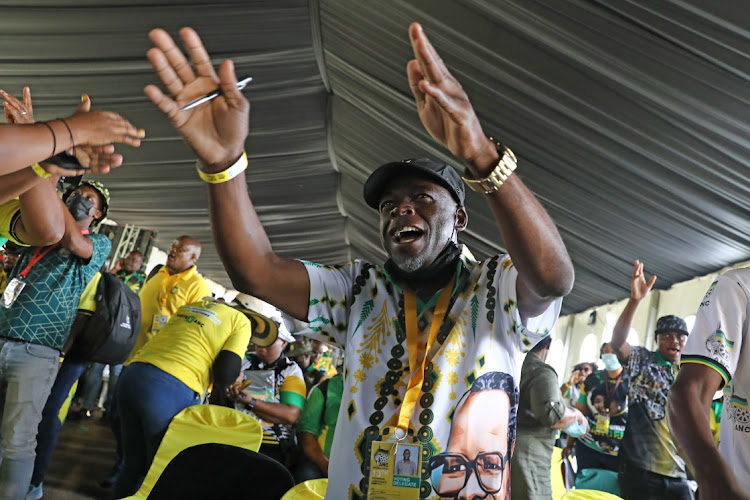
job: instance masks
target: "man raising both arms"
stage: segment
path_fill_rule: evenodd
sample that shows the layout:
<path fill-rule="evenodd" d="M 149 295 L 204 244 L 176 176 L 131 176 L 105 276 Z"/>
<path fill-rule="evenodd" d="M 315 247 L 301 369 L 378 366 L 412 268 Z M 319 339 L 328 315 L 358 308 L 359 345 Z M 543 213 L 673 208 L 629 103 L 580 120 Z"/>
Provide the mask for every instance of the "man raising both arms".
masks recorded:
<path fill-rule="evenodd" d="M 180 33 L 195 65 L 196 75 L 170 37 L 163 30 L 152 30 L 149 59 L 174 101 L 152 85 L 145 89 L 149 97 L 167 116 L 199 158 L 202 177 L 209 183 L 211 219 L 217 248 L 235 288 L 267 301 L 294 317 L 310 322 L 320 340 L 345 345 L 348 374 L 331 455 L 327 499 L 361 498 L 369 492 L 370 451 L 378 441 L 387 447 L 396 441 L 422 447 L 423 453 L 410 456 L 420 462 L 421 496 L 432 496 L 436 487 L 449 498 L 466 491 L 510 499 L 510 459 L 517 398 L 517 354 L 532 347 L 554 325 L 563 297 L 573 285 L 573 268 L 561 238 L 546 212 L 513 171 L 516 164 L 512 152 L 487 138 L 465 93 L 445 66 L 418 24 L 412 24 L 409 31 L 415 57 L 406 68 L 420 118 L 427 131 L 466 165 L 470 185 L 480 179 L 510 255 L 497 255 L 478 263 L 466 248 L 457 246 L 457 233 L 466 227 L 468 217 L 464 207 L 465 185 L 452 167 L 428 159 L 408 160 L 383 165 L 370 176 L 364 188 L 365 203 L 379 212 L 381 241 L 389 259 L 385 266 L 356 261 L 337 269 L 275 256 L 249 198 L 243 169 L 248 165 L 243 146 L 248 133 L 249 103 L 235 87 L 236 79 L 232 61 L 223 61 L 217 76 L 196 32 L 187 28 Z M 463 441 L 479 442 L 492 437 L 493 449 L 468 458 L 477 464 L 455 469 L 431 483 L 445 468 L 437 467 L 432 475 L 427 457 L 447 449 L 451 429 L 446 417 L 453 414 L 461 395 L 489 371 L 510 380 L 510 393 L 499 405 L 502 436 L 484 436 L 489 431 L 476 427 Z M 182 113 L 179 106 L 220 86 L 224 96 Z"/>

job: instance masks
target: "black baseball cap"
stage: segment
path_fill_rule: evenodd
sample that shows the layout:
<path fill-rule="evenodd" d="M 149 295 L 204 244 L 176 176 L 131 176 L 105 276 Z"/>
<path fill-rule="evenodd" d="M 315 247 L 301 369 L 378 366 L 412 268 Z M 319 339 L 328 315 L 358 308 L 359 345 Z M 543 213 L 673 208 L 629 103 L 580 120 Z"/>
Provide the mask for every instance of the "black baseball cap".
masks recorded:
<path fill-rule="evenodd" d="M 413 175 L 422 177 L 435 182 L 446 188 L 460 205 L 464 205 L 465 194 L 464 183 L 460 176 L 452 166 L 426 158 L 410 159 L 385 164 L 376 169 L 369 177 L 365 183 L 363 191 L 364 199 L 367 205 L 377 210 L 381 196 L 387 185 L 395 178 L 405 175 Z"/>
<path fill-rule="evenodd" d="M 675 332 L 688 336 L 689 334 L 686 323 L 682 318 L 674 315 L 668 315 L 659 318 L 657 322 L 655 333 L 657 335 L 662 333 Z"/>

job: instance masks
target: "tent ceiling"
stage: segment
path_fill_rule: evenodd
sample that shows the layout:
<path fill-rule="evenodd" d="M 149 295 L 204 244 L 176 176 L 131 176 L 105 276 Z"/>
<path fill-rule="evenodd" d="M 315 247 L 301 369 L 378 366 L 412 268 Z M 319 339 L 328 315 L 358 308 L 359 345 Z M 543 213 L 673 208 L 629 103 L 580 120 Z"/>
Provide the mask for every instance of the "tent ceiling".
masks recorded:
<path fill-rule="evenodd" d="M 205 189 L 193 171 L 193 158 L 163 117 L 143 96 L 142 87 L 155 81 L 145 57 L 148 29 L 161 25 L 174 34 L 183 24 L 196 27 L 216 61 L 233 57 L 240 72 L 255 77 L 247 93 L 252 102 L 249 183 L 252 195 L 275 249 L 282 255 L 335 264 L 358 256 L 381 262 L 376 214 L 361 201 L 363 179 L 379 164 L 399 158 L 429 156 L 451 161 L 449 154 L 429 138 L 418 121 L 405 77 L 405 64 L 412 55 L 406 32 L 409 21 L 420 21 L 477 108 L 485 131 L 511 145 L 519 158 L 519 174 L 556 220 L 576 266 L 577 281 L 563 309 L 571 313 L 627 295 L 631 262 L 640 257 L 663 287 L 750 257 L 748 157 L 750 120 L 750 20 L 743 5 L 731 2 L 622 0 L 558 1 L 511 0 L 499 2 L 431 0 L 360 2 L 289 0 L 232 0 L 210 5 L 198 1 L 126 2 L 36 0 L 5 3 L 0 18 L 0 87 L 17 94 L 25 83 L 31 86 L 38 119 L 67 115 L 81 91 L 89 93 L 95 106 L 114 108 L 148 131 L 148 139 L 140 149 L 125 151 L 127 165 L 105 178 L 113 193 L 113 219 L 159 230 L 157 244 L 165 248 L 176 235 L 190 233 L 206 243 L 199 270 L 214 280 L 229 284 L 211 243 Z M 504 247 L 495 224 L 481 196 L 468 198 L 469 230 L 461 237 L 480 257 Z"/>

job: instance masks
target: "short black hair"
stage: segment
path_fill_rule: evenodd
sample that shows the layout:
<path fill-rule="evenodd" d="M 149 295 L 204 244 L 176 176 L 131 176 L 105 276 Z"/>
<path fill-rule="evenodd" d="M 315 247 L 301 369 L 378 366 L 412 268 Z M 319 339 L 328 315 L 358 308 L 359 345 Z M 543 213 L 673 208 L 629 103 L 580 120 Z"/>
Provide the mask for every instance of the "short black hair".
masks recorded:
<path fill-rule="evenodd" d="M 549 348 L 552 342 L 552 339 L 550 335 L 548 335 L 545 337 L 536 344 L 529 352 L 538 352 L 547 348 Z"/>
<path fill-rule="evenodd" d="M 608 342 L 603 342 L 600 347 L 600 349 L 599 354 L 601 358 L 602 353 L 603 355 L 603 349 L 610 343 Z"/>

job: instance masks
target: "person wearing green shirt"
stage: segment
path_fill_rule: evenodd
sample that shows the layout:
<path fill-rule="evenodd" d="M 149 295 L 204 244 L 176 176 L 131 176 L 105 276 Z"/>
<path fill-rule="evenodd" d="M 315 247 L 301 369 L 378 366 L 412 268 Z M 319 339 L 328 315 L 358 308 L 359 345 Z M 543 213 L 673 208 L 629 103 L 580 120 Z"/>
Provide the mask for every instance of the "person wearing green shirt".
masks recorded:
<path fill-rule="evenodd" d="M 340 373 L 333 377 L 325 380 L 311 389 L 297 424 L 298 440 L 304 456 L 293 472 L 294 479 L 297 483 L 307 480 L 328 477 L 328 469 L 330 453 L 343 391 L 343 378 Z"/>

